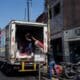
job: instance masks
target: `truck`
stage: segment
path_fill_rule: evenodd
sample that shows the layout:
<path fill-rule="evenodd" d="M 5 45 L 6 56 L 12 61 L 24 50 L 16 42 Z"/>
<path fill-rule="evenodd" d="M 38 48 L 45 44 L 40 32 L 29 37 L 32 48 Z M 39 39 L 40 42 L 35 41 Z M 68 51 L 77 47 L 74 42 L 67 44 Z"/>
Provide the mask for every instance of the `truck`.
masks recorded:
<path fill-rule="evenodd" d="M 47 58 L 46 54 L 48 50 L 48 39 L 47 35 L 48 37 L 47 33 L 48 33 L 47 29 L 47 25 L 42 23 L 32 22 L 22 21 L 16 20 L 12 20 L 1 30 L 0 45 L 1 45 L 0 48 L 0 69 L 2 69 L 8 73 L 14 71 L 18 71 L 22 72 L 29 71 L 38 71 L 39 65 L 39 63 L 43 65 L 44 64 L 47 62 Z M 33 34 L 31 35 L 37 38 L 36 39 L 40 42 L 42 42 L 43 46 L 43 51 L 39 50 L 41 49 L 35 45 L 35 43 L 33 44 L 34 52 L 29 54 L 27 54 L 26 50 L 25 52 L 25 47 L 24 45 L 26 44 L 25 39 L 26 32 L 27 33 Z M 20 52 L 21 48 L 20 50 L 20 46 L 24 47 L 23 48 L 23 52 Z"/>

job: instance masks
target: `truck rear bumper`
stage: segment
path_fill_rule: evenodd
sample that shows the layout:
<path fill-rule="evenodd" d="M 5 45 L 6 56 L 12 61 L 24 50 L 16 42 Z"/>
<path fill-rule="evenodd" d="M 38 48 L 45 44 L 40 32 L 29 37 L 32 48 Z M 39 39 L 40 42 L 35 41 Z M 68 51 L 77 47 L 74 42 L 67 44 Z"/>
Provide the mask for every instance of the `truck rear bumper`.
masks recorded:
<path fill-rule="evenodd" d="M 20 72 L 33 71 L 38 71 L 38 64 L 34 63 L 32 63 L 20 62 L 21 63 L 17 63 L 13 65 L 14 70 L 16 70 Z"/>
<path fill-rule="evenodd" d="M 36 71 L 37 67 L 36 63 L 30 64 L 29 63 L 25 64 L 23 61 L 21 64 L 21 69 L 19 70 L 20 72 L 29 71 Z"/>

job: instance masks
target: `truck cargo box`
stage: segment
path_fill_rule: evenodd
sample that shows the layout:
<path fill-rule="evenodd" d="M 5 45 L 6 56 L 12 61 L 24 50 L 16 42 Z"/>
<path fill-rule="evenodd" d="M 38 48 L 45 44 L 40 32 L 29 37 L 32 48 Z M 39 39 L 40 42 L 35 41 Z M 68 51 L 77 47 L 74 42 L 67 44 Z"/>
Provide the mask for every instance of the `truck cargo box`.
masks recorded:
<path fill-rule="evenodd" d="M 16 64 L 21 63 L 19 62 L 23 60 L 25 61 L 34 62 L 41 61 L 45 61 L 47 50 L 48 46 L 47 43 L 48 38 L 47 40 L 47 25 L 42 23 L 31 22 L 19 21 L 14 21 L 14 20 L 10 22 L 4 29 L 5 30 L 1 32 L 1 49 L 2 47 L 0 55 L 0 60 L 5 61 L 8 63 L 12 64 Z M 40 50 L 40 47 L 39 47 L 35 45 L 35 41 L 34 40 L 32 44 L 33 52 L 29 54 L 27 54 L 26 50 L 25 52 L 26 46 L 26 42 L 25 35 L 28 33 L 32 34 L 30 35 L 34 37 L 39 41 L 40 41 L 43 46 L 43 51 Z"/>

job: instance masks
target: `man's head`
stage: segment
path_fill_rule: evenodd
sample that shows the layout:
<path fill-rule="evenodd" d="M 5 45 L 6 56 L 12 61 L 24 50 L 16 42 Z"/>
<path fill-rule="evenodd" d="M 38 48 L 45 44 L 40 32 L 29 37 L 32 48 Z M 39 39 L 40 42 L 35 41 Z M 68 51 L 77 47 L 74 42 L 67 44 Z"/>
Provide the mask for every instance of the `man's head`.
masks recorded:
<path fill-rule="evenodd" d="M 30 33 L 27 33 L 25 36 L 26 38 L 30 36 Z"/>
<path fill-rule="evenodd" d="M 25 39 L 29 41 L 32 41 L 31 38 L 32 40 L 32 37 L 30 33 L 28 33 L 25 35 Z"/>

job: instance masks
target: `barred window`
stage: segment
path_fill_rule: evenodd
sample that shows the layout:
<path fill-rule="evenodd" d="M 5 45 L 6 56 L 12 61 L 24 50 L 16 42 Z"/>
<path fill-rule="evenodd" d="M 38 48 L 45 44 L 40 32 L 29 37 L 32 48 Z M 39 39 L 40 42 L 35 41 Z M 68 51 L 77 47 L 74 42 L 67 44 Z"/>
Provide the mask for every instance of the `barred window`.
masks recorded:
<path fill-rule="evenodd" d="M 53 9 L 55 10 L 53 10 L 54 12 L 54 16 L 57 16 L 60 12 L 60 2 L 56 4 Z"/>

